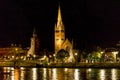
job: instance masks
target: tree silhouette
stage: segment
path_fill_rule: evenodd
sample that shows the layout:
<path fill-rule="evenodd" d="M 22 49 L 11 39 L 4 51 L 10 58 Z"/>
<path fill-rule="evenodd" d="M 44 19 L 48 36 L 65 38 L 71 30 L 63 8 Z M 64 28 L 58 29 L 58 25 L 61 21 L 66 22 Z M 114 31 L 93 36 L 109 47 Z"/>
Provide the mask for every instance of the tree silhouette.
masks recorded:
<path fill-rule="evenodd" d="M 62 61 L 63 64 L 65 58 L 70 56 L 68 51 L 67 51 L 63 49 L 62 49 L 58 51 L 56 57 L 57 59 Z"/>

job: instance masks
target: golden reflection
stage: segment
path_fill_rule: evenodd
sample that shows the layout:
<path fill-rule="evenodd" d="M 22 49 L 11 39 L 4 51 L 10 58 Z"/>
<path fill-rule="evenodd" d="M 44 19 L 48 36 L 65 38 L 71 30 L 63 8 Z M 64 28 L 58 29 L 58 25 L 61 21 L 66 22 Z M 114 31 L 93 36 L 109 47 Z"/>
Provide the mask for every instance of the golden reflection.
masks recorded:
<path fill-rule="evenodd" d="M 79 70 L 77 69 L 75 69 L 74 75 L 74 79 L 77 80 L 79 80 Z"/>
<path fill-rule="evenodd" d="M 68 68 L 65 68 L 64 71 L 67 72 L 68 70 Z"/>
<path fill-rule="evenodd" d="M 25 78 L 26 71 L 24 67 L 20 67 L 20 80 L 25 80 L 26 76 Z"/>
<path fill-rule="evenodd" d="M 52 78 L 53 80 L 57 80 L 57 75 L 56 68 L 53 68 L 52 71 L 53 72 L 52 75 L 53 73 Z"/>
<path fill-rule="evenodd" d="M 11 67 L 11 70 L 14 70 L 14 67 Z"/>
<path fill-rule="evenodd" d="M 3 76 L 3 80 L 9 80 L 10 76 L 8 73 L 7 75 L 5 75 Z"/>
<path fill-rule="evenodd" d="M 19 69 L 15 69 L 14 72 L 14 80 L 20 80 L 19 73 Z"/>
<path fill-rule="evenodd" d="M 91 75 L 92 69 L 90 68 L 89 67 L 86 71 L 86 79 L 90 79 L 89 78 Z"/>
<path fill-rule="evenodd" d="M 11 72 L 10 76 L 11 74 L 11 79 L 9 80 L 20 80 L 20 76 L 19 69 L 13 69 L 12 67 Z"/>
<path fill-rule="evenodd" d="M 15 72 L 14 74 L 14 68 L 12 66 L 11 70 L 11 74 L 10 72 L 11 78 L 10 80 L 14 80 L 14 76 Z"/>
<path fill-rule="evenodd" d="M 100 75 L 100 80 L 105 80 L 105 71 L 106 70 L 102 69 L 100 71 L 99 77 Z"/>
<path fill-rule="evenodd" d="M 111 75 L 112 80 L 118 80 L 116 79 L 117 77 L 117 70 L 116 69 L 112 69 L 111 71 L 112 77 Z"/>
<path fill-rule="evenodd" d="M 10 67 L 3 67 L 3 72 L 5 73 L 9 73 L 10 71 Z"/>
<path fill-rule="evenodd" d="M 37 68 L 32 68 L 32 75 L 33 79 L 31 80 L 37 80 Z"/>
<path fill-rule="evenodd" d="M 20 70 L 24 70 L 25 68 L 24 67 L 20 67 Z"/>
<path fill-rule="evenodd" d="M 48 70 L 48 74 L 47 74 L 49 79 L 53 78 L 52 77 L 52 69 L 49 68 Z"/>
<path fill-rule="evenodd" d="M 44 80 L 47 80 L 47 69 L 45 68 L 43 68 L 43 76 Z"/>
<path fill-rule="evenodd" d="M 91 72 L 91 68 L 90 68 L 86 70 L 89 72 Z"/>

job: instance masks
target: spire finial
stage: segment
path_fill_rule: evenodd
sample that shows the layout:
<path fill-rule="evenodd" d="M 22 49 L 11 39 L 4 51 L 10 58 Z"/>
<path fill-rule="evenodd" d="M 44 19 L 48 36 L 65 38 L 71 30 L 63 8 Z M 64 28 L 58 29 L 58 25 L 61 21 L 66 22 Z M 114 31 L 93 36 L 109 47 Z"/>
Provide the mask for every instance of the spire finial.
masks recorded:
<path fill-rule="evenodd" d="M 38 35 L 36 35 L 36 30 L 34 26 L 33 33 L 33 37 Z"/>

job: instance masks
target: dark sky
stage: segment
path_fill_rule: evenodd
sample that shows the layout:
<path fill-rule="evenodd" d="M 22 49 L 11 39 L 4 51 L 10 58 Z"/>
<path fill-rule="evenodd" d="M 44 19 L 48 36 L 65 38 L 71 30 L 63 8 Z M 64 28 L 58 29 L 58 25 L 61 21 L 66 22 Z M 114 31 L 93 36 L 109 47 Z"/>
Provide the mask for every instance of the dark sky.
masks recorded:
<path fill-rule="evenodd" d="M 29 46 L 30 42 L 30 37 L 32 36 L 33 28 L 34 27 L 35 27 L 38 34 L 38 36 L 40 40 L 40 48 L 42 49 L 46 48 L 52 50 L 53 50 L 54 44 L 53 45 L 54 37 L 54 26 L 57 21 L 57 15 L 58 3 L 60 3 L 62 15 L 63 22 L 65 26 L 66 36 L 67 37 L 71 40 L 71 39 L 75 39 L 74 40 L 75 47 L 82 48 L 82 49 L 89 46 L 89 45 L 93 45 L 108 46 L 115 45 L 120 39 L 120 2 L 118 2 L 114 0 L 76 0 L 72 1 L 66 0 L 57 1 L 59 0 L 0 0 L 0 46 L 5 46 L 9 45 L 13 43 L 21 44 L 25 46 Z"/>

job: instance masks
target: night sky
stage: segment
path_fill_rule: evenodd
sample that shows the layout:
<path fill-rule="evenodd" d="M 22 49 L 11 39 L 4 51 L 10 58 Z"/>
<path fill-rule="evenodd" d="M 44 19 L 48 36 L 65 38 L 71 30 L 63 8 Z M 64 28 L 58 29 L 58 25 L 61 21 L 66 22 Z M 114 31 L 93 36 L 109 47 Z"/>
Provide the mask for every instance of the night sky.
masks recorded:
<path fill-rule="evenodd" d="M 40 46 L 41 50 L 46 48 L 49 50 L 53 50 L 54 48 L 54 26 L 57 21 L 57 11 L 59 3 L 60 3 L 61 9 L 62 18 L 66 33 L 66 37 L 70 39 L 70 40 L 74 39 L 74 47 L 81 49 L 83 49 L 92 45 L 104 46 L 105 47 L 111 46 L 117 44 L 120 39 L 120 2 L 113 1 L 111 0 L 76 0 L 72 1 L 66 0 L 39 0 L 0 0 L 0 46 L 7 46 L 11 44 L 12 43 L 21 44 L 26 47 L 30 45 L 30 38 L 32 35 L 33 29 L 35 26 L 37 34 L 40 40 Z"/>

